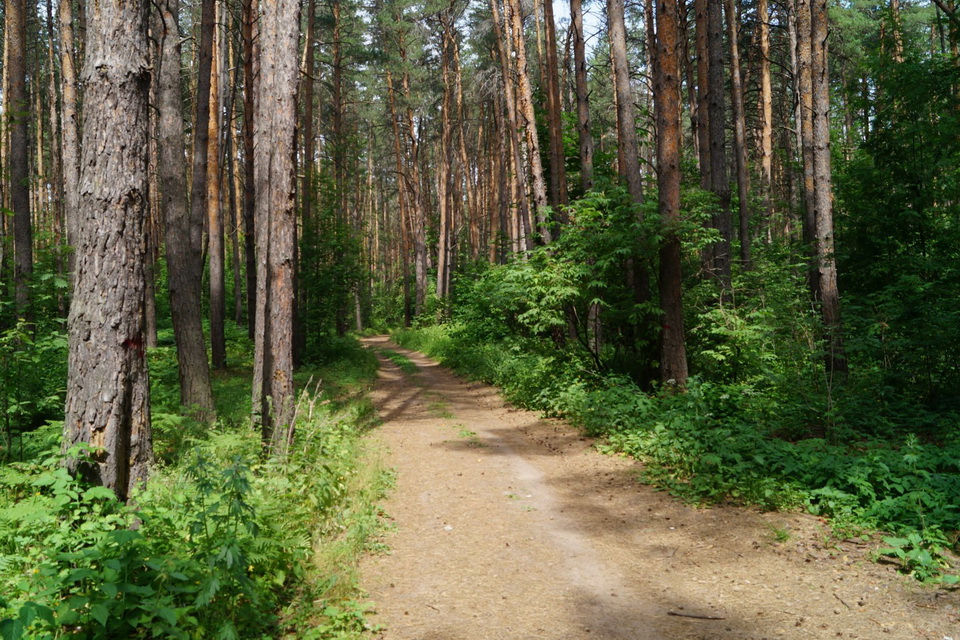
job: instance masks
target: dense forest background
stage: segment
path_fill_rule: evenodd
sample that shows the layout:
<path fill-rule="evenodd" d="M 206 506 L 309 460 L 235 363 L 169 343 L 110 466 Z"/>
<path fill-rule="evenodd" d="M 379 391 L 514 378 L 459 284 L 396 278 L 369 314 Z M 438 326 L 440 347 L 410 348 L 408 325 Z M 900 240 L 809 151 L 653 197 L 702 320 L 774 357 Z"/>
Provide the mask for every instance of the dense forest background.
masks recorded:
<path fill-rule="evenodd" d="M 357 530 L 356 550 L 374 527 L 379 471 L 357 486 L 356 440 L 371 412 L 360 396 L 375 366 L 347 334 L 395 329 L 395 338 L 504 389 L 511 401 L 567 418 L 614 449 L 646 460 L 647 478 L 695 501 L 738 500 L 823 514 L 845 536 L 876 527 L 890 532 L 888 552 L 920 579 L 958 580 L 944 571 L 960 530 L 960 211 L 960 16 L 952 1 L 706 0 L 643 2 L 240 0 L 99 2 L 6 0 L 3 7 L 0 263 L 0 614 L 5 638 L 74 626 L 90 636 L 145 633 L 245 635 L 326 621 L 323 633 L 362 629 L 362 608 L 319 568 L 307 580 L 295 566 L 317 549 L 311 531 Z M 310 495 L 314 506 L 279 520 L 284 497 Z M 323 392 L 298 396 L 312 374 L 324 380 Z M 249 601 L 274 617 L 245 616 L 235 605 Z M 339 520 L 353 500 L 356 521 Z"/>

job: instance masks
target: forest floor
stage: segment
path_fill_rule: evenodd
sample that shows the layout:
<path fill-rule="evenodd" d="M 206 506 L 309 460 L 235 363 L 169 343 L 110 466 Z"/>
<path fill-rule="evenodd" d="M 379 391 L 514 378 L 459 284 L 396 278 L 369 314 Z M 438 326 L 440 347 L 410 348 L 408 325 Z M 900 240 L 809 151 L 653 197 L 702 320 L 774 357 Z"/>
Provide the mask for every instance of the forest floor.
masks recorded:
<path fill-rule="evenodd" d="M 382 336 L 364 339 L 365 346 L 375 349 L 382 363 L 373 398 L 384 424 L 371 435 L 396 473 L 396 487 L 382 506 L 392 524 L 383 541 L 390 550 L 363 560 L 360 581 L 374 603 L 373 623 L 384 627 L 378 637 L 388 640 L 601 639 L 919 638 L 960 640 L 960 592 L 925 586 L 870 558 L 878 544 L 833 538 L 827 525 L 812 515 L 767 512 L 731 506 L 695 508 L 637 482 L 638 462 L 597 453 L 592 442 L 564 423 L 509 406 L 491 386 L 464 381 L 420 353 L 401 349 Z"/>

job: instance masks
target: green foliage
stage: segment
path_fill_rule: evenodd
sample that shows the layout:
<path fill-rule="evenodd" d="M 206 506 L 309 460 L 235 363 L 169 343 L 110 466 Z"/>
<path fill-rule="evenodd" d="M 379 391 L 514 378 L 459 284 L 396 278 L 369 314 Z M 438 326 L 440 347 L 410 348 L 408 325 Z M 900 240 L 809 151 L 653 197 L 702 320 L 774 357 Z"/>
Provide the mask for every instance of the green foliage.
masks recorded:
<path fill-rule="evenodd" d="M 118 503 L 111 492 L 68 475 L 59 453 L 0 467 L 0 617 L 4 637 L 55 638 L 66 632 L 78 638 L 151 637 L 190 638 L 273 637 L 300 629 L 314 629 L 309 637 L 341 637 L 364 630 L 363 608 L 355 602 L 351 564 L 377 530 L 379 518 L 374 504 L 386 480 L 376 467 L 360 472 L 358 432 L 370 417 L 369 404 L 328 399 L 372 376 L 369 354 L 355 364 L 337 362 L 319 372 L 332 381 L 323 394 L 305 393 L 298 408 L 297 442 L 286 464 L 263 463 L 259 436 L 245 424 L 236 429 L 228 424 L 182 437 L 168 465 L 155 468 L 150 484 L 128 505 Z M 330 563 L 316 560 L 337 550 Z M 87 456 L 86 448 L 67 453 Z"/>
<path fill-rule="evenodd" d="M 419 372 L 419 368 L 406 356 L 395 351 L 387 349 L 380 349 L 379 352 L 396 365 L 405 373 L 410 374 L 414 374 Z"/>

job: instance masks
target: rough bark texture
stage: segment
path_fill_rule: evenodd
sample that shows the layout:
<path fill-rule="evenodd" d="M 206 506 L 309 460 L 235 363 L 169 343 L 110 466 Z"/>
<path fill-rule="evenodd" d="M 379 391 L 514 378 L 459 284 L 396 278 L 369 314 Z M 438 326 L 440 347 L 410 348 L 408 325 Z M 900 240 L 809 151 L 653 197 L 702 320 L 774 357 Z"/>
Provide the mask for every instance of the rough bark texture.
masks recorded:
<path fill-rule="evenodd" d="M 147 3 L 142 0 L 104 0 L 89 6 L 86 60 L 83 77 L 86 88 L 79 200 L 79 218 L 75 285 L 69 320 L 69 364 L 64 431 L 64 448 L 83 442 L 98 448 L 88 463 L 76 458 L 68 462 L 70 469 L 114 490 L 120 499 L 127 499 L 134 485 L 146 479 L 152 456 L 147 366 L 145 354 L 144 315 L 145 226 L 147 201 L 147 110 L 148 64 Z"/>
<path fill-rule="evenodd" d="M 749 195 L 750 189 L 749 168 L 747 163 L 746 138 L 746 131 L 743 90 L 740 70 L 739 37 L 739 20 L 736 0 L 724 0 L 730 53 L 731 96 L 734 124 L 734 149 L 737 175 L 740 253 L 740 261 L 745 266 L 749 265 L 751 252 Z"/>
<path fill-rule="evenodd" d="M 773 127 L 772 92 L 770 58 L 770 34 L 768 8 L 768 0 L 758 0 L 758 8 L 760 56 L 760 76 L 761 94 L 760 98 L 761 116 L 761 132 L 760 139 L 761 161 L 761 175 L 764 209 L 767 216 L 772 213 L 773 205 L 772 199 L 773 179 L 772 171 L 773 165 Z"/>
<path fill-rule="evenodd" d="M 225 258 L 220 175 L 220 66 L 225 62 L 220 59 L 218 44 L 222 36 L 217 32 L 212 44 L 209 85 L 209 102 L 211 106 L 207 123 L 206 213 L 207 217 L 209 268 L 209 316 L 212 365 L 214 369 L 224 369 L 226 365 L 225 321 L 226 314 L 225 293 Z M 215 23 L 219 23 L 223 11 L 217 9 Z"/>
<path fill-rule="evenodd" d="M 626 184 L 633 201 L 637 203 L 643 203 L 642 176 L 640 170 L 636 130 L 636 123 L 633 93 L 630 82 L 630 72 L 627 58 L 623 0 L 607 0 L 608 31 L 613 65 L 614 87 L 616 97 L 617 129 L 622 161 L 619 167 L 619 174 Z"/>
<path fill-rule="evenodd" d="M 713 246 L 712 255 L 711 272 L 725 290 L 729 288 L 731 276 L 731 232 L 730 191 L 725 146 L 725 113 L 723 59 L 723 31 L 722 0 L 708 0 L 708 53 L 709 57 L 708 82 L 709 135 L 710 153 L 710 190 L 717 195 L 719 202 L 719 209 L 714 216 L 713 225 L 720 233 L 720 240 Z"/>
<path fill-rule="evenodd" d="M 708 5 L 710 0 L 695 0 L 695 39 L 697 63 L 697 124 L 696 131 L 698 139 L 700 182 L 701 188 L 709 190 L 711 183 L 710 140 L 709 133 L 710 129 L 709 92 L 709 77 L 708 16 Z"/>
<path fill-rule="evenodd" d="M 800 118 L 799 122 L 801 154 L 803 171 L 803 221 L 802 228 L 803 240 L 812 258 L 816 254 L 816 224 L 814 163 L 813 152 L 813 84 L 811 65 L 812 57 L 810 0 L 794 0 L 794 20 L 796 32 L 796 55 L 799 98 L 798 106 Z M 815 266 L 811 265 L 809 276 L 809 285 L 814 298 L 819 299 L 819 274 Z"/>
<path fill-rule="evenodd" d="M 76 219 L 79 172 L 79 125 L 76 66 L 72 6 L 71 2 L 61 1 L 58 3 L 61 41 L 60 52 L 62 99 L 61 117 L 62 121 L 61 154 L 63 182 L 63 201 L 66 221 L 67 243 L 73 247 L 76 240 Z M 69 255 L 69 273 L 73 273 L 75 255 L 73 251 Z"/>
<path fill-rule="evenodd" d="M 181 404 L 188 407 L 194 407 L 205 417 L 212 417 L 214 407 L 201 317 L 202 245 L 203 218 L 194 218 L 186 199 L 187 187 L 183 124 L 180 62 L 181 50 L 178 29 L 178 0 L 161 0 L 158 4 L 155 34 L 160 50 L 157 69 L 158 169 L 160 205 L 165 223 L 165 243 L 170 306 L 178 359 Z"/>
<path fill-rule="evenodd" d="M 507 32 L 512 33 L 513 54 L 516 61 L 517 95 L 519 102 L 518 114 L 523 121 L 522 125 L 526 133 L 525 139 L 531 180 L 532 207 L 536 221 L 537 231 L 543 243 L 548 244 L 553 240 L 547 213 L 548 202 L 538 139 L 532 89 L 528 68 L 522 20 L 520 0 L 506 0 L 506 12 L 508 20 Z"/>
<path fill-rule="evenodd" d="M 587 79 L 587 69 L 581 0 L 570 0 L 572 26 L 577 104 L 577 125 L 581 171 L 581 188 L 585 193 L 593 188 L 593 142 L 591 130 L 589 103 L 589 89 Z"/>
<path fill-rule="evenodd" d="M 257 252 L 257 294 L 253 391 L 252 404 L 255 422 L 262 427 L 265 442 L 269 442 L 275 455 L 285 457 L 292 443 L 294 430 L 293 343 L 293 312 L 294 298 L 293 275 L 296 222 L 294 159 L 298 68 L 299 4 L 296 0 L 261 0 L 260 39 L 260 67 L 271 71 L 259 77 L 255 122 L 255 157 Z"/>
<path fill-rule="evenodd" d="M 827 344 L 826 365 L 829 373 L 844 375 L 848 369 L 842 338 L 839 292 L 837 282 L 837 269 L 834 254 L 834 230 L 832 206 L 832 187 L 830 141 L 828 44 L 827 40 L 828 24 L 826 0 L 812 0 L 811 38 L 812 52 L 811 71 L 813 90 L 812 102 L 814 179 L 815 183 L 814 201 L 816 213 L 816 243 L 818 278 L 821 308 Z"/>
<path fill-rule="evenodd" d="M 5 32 L 7 55 L 5 98 L 5 108 L 9 118 L 10 134 L 9 166 L 10 184 L 10 201 L 13 212 L 14 247 L 14 276 L 16 311 L 21 318 L 27 316 L 30 299 L 30 281 L 33 266 L 29 171 L 29 124 L 30 114 L 29 97 L 26 86 L 26 12 L 27 4 L 25 0 L 10 0 L 6 3 L 5 20 Z"/>
<path fill-rule="evenodd" d="M 546 66 L 545 71 L 547 98 L 547 110 L 550 145 L 550 174 L 551 192 L 550 203 L 555 209 L 560 205 L 566 205 L 568 201 L 562 126 L 562 111 L 559 80 L 559 66 L 557 53 L 556 30 L 552 0 L 545 0 L 544 5 L 544 23 L 546 54 Z"/>
<path fill-rule="evenodd" d="M 680 89 L 678 44 L 679 24 L 677 0 L 661 0 L 657 6 L 656 18 L 657 28 L 657 61 L 654 96 L 657 126 L 658 196 L 659 210 L 664 236 L 660 250 L 660 303 L 662 314 L 661 349 L 661 377 L 664 383 L 685 386 L 689 374 L 685 348 L 681 282 L 681 246 L 677 233 L 680 220 Z"/>
<path fill-rule="evenodd" d="M 254 318 L 256 306 L 256 261 L 255 240 L 256 236 L 255 219 L 255 192 L 254 143 L 255 80 L 254 69 L 254 42 L 255 0 L 244 0 L 242 21 L 244 93 L 243 131 L 243 216 L 248 335 L 253 339 L 255 323 Z"/>

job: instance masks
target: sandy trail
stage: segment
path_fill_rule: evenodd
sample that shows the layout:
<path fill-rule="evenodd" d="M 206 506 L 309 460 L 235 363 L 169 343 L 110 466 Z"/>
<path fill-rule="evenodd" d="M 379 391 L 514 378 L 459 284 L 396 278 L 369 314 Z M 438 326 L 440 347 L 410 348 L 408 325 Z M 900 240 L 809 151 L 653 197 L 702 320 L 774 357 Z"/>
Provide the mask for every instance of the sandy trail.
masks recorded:
<path fill-rule="evenodd" d="M 956 595 L 919 587 L 886 567 L 869 562 L 866 548 L 850 542 L 828 541 L 817 519 L 799 515 L 769 514 L 727 507 L 698 511 L 636 482 L 637 462 L 597 454 L 589 441 L 561 422 L 509 407 L 492 387 L 464 382 L 423 355 L 397 347 L 381 336 L 363 340 L 369 348 L 399 352 L 418 366 L 418 373 L 407 374 L 381 354 L 381 370 L 373 398 L 384 424 L 374 434 L 387 450 L 387 463 L 398 474 L 396 487 L 383 506 L 396 527 L 385 537 L 391 553 L 371 556 L 362 564 L 363 585 L 376 605 L 373 622 L 383 626 L 382 639 L 463 640 L 509 639 L 808 638 L 960 638 L 960 599 Z"/>

